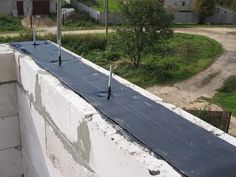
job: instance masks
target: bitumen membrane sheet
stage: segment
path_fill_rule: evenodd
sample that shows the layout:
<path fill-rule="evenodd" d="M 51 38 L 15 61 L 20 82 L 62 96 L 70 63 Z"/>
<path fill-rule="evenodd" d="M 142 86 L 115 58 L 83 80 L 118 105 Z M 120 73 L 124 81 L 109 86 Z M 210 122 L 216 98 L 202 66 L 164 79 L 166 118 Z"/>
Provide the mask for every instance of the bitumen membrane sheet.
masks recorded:
<path fill-rule="evenodd" d="M 173 112 L 162 105 L 155 102 L 115 80 L 112 80 L 112 95 L 111 99 L 107 100 L 106 93 L 102 93 L 107 90 L 108 76 L 102 73 L 82 62 L 79 56 L 77 57 L 62 49 L 62 65 L 58 66 L 58 49 L 55 45 L 48 41 L 38 41 L 38 45 L 34 47 L 31 42 L 17 42 L 12 44 L 12 47 L 32 57 L 39 66 L 48 71 L 71 89 L 77 93 L 107 117 L 116 123 L 151 150 L 166 161 L 183 175 L 191 177 L 236 177 L 236 147 L 221 139 L 204 129 L 192 123 Z"/>

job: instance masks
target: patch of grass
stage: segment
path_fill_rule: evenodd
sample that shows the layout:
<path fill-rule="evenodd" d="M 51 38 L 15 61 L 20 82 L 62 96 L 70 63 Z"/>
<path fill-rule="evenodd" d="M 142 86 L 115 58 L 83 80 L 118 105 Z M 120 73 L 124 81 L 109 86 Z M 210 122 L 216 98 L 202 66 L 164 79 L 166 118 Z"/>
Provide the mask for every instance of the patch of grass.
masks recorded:
<path fill-rule="evenodd" d="M 236 75 L 232 75 L 234 76 L 230 76 L 224 83 L 224 84 L 217 94 L 216 94 L 212 100 L 212 102 L 221 106 L 227 111 L 233 112 L 232 113 L 235 117 L 236 115 Z"/>
<path fill-rule="evenodd" d="M 61 3 L 62 8 L 73 8 L 70 3 L 69 4 L 66 0 L 62 0 L 62 5 Z"/>
<path fill-rule="evenodd" d="M 113 65 L 114 71 L 117 74 L 142 87 L 147 87 L 152 86 L 158 84 L 171 84 L 188 78 L 207 68 L 213 62 L 216 57 L 222 53 L 222 49 L 221 45 L 217 42 L 206 37 L 194 35 L 182 34 L 175 34 L 174 38 L 167 41 L 164 44 L 156 46 L 156 50 L 154 50 L 145 56 L 139 68 L 134 67 L 122 54 L 117 50 L 103 50 L 96 48 L 87 53 L 82 56 L 101 66 L 108 69 L 109 65 Z"/>
<path fill-rule="evenodd" d="M 63 46 L 72 51 L 103 67 L 107 69 L 112 65 L 115 73 L 144 88 L 158 84 L 171 84 L 188 78 L 207 68 L 222 51 L 221 45 L 215 41 L 203 36 L 183 34 L 175 34 L 173 38 L 160 45 L 156 44 L 155 49 L 145 56 L 139 68 L 134 67 L 128 59 L 121 53 L 117 49 L 109 50 L 109 45 L 104 34 L 87 34 L 85 35 L 64 35 L 62 40 Z M 25 40 L 32 40 L 31 33 L 17 38 L 0 38 L 0 42 L 18 41 Z M 55 36 L 48 36 L 44 37 L 38 37 L 38 39 L 47 39 L 55 41 Z"/>
<path fill-rule="evenodd" d="M 215 101 L 213 102 L 223 107 L 224 109 L 224 110 L 232 112 L 233 115 L 236 116 L 236 91 L 228 93 L 225 93 L 221 92 L 217 94 L 216 95 L 213 100 Z"/>
<path fill-rule="evenodd" d="M 93 29 L 104 28 L 104 26 L 103 26 L 95 21 L 95 20 L 90 17 L 88 13 L 82 12 L 74 12 L 66 19 L 64 27 L 64 30 L 71 31 L 75 30 L 88 29 Z"/>
<path fill-rule="evenodd" d="M 104 12 L 105 10 L 105 0 L 97 0 L 97 2 L 96 3 L 92 1 L 88 0 L 83 0 L 82 3 L 84 3 L 90 7 L 95 9 L 100 12 Z M 118 12 L 120 11 L 118 1 L 116 0 L 109 0 L 108 7 L 110 12 Z"/>
<path fill-rule="evenodd" d="M 232 35 L 236 35 L 236 32 L 227 32 Z"/>
<path fill-rule="evenodd" d="M 105 36 L 101 34 L 95 34 L 97 35 L 91 34 L 85 34 L 83 35 L 63 35 L 62 42 L 64 47 L 80 55 L 86 56 L 92 51 L 104 51 L 106 47 L 107 42 Z"/>
<path fill-rule="evenodd" d="M 0 15 L 0 32 L 13 31 L 19 31 L 23 29 L 21 25 L 21 23 L 20 19 L 13 17 L 8 16 L 4 16 Z"/>
<path fill-rule="evenodd" d="M 221 89 L 218 90 L 221 92 L 223 92 L 228 93 L 236 91 L 236 75 L 234 75 L 230 76 L 227 80 L 225 80 L 223 85 Z"/>

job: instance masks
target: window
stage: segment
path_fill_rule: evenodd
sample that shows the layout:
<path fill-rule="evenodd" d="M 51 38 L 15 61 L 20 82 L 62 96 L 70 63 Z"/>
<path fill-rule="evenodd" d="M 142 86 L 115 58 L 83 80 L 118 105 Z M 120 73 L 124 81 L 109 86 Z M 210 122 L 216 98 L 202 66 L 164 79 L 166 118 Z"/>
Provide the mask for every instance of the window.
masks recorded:
<path fill-rule="evenodd" d="M 182 1 L 182 6 L 185 6 L 186 4 L 186 2 L 184 1 Z"/>

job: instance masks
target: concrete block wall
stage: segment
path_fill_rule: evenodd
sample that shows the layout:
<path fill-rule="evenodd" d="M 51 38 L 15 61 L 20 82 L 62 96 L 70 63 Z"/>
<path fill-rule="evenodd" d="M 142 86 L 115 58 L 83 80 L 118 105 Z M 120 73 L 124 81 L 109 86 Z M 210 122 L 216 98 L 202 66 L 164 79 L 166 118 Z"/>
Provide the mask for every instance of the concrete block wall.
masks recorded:
<path fill-rule="evenodd" d="M 17 75 L 18 80 L 17 89 L 22 146 L 23 170 L 26 177 L 33 177 L 66 176 L 75 177 L 79 176 L 83 177 L 129 177 L 133 176 L 138 177 L 146 177 L 153 176 L 149 173 L 155 172 L 159 173 L 163 176 L 180 176 L 177 172 L 164 161 L 152 155 L 146 148 L 139 145 L 128 139 L 126 134 L 118 133 L 122 129 L 110 123 L 88 103 L 69 89 L 63 86 L 57 79 L 47 72 L 38 67 L 31 58 L 16 53 L 16 61 L 18 70 Z"/>
<path fill-rule="evenodd" d="M 89 7 L 86 5 L 82 3 L 77 0 L 70 0 L 71 5 L 77 10 L 80 11 L 88 13 L 92 19 L 93 18 L 96 21 L 102 24 L 105 24 L 105 14 L 104 12 L 100 12 L 94 9 Z M 119 12 L 109 12 L 108 19 L 108 23 L 113 24 L 120 24 L 124 20 Z"/>
<path fill-rule="evenodd" d="M 81 97 L 63 85 L 54 77 L 49 73 L 42 69 L 29 57 L 17 52 L 13 55 L 11 50 L 11 59 L 15 69 L 15 74 L 12 80 L 17 80 L 15 88 L 17 92 L 17 99 L 18 109 L 16 117 L 19 115 L 20 135 L 22 150 L 18 152 L 14 148 L 10 149 L 21 154 L 22 159 L 22 163 L 19 162 L 19 166 L 22 166 L 22 172 L 25 177 L 107 177 L 149 177 L 153 176 L 168 177 L 181 177 L 181 175 L 166 162 L 159 157 L 155 155 L 145 147 L 137 143 L 120 127 L 110 122 L 99 112 Z M 137 86 L 115 75 L 113 76 L 116 80 L 137 91 L 147 97 L 161 104 L 192 122 L 206 129 L 217 136 L 236 146 L 236 140 L 229 135 L 197 118 L 170 104 L 162 102 L 161 98 L 157 97 Z M 106 70 L 80 57 L 81 61 L 103 73 L 110 74 Z M 14 162 L 17 162 L 16 158 L 12 152 L 2 154 L 12 159 L 8 154 L 14 156 Z M 4 48 L 0 46 L 0 53 L 4 53 L 9 47 Z M 9 123 L 13 128 L 17 124 Z M 0 163 L 0 177 L 1 175 L 1 167 L 2 163 Z M 5 132 L 10 131 L 10 128 L 3 131 Z M 13 135 L 19 135 L 16 131 Z M 2 157 L 0 151 L 0 162 Z M 7 121 L 12 121 L 12 118 Z M 78 56 L 72 53 L 72 55 Z"/>
<path fill-rule="evenodd" d="M 215 12 L 212 16 L 206 17 L 205 21 L 204 21 L 205 23 L 220 24 L 236 24 L 236 12 L 233 11 L 229 9 L 225 8 L 221 6 L 216 6 L 215 11 Z"/>
<path fill-rule="evenodd" d="M 191 12 L 185 12 L 177 11 L 179 12 L 175 12 L 174 15 L 174 23 L 179 24 L 195 24 L 199 23 L 199 18 L 195 13 Z"/>
<path fill-rule="evenodd" d="M 12 15 L 13 11 L 11 10 L 16 9 L 15 6 L 16 8 L 16 1 L 14 0 L 1 0 L 0 9 L 0 15 Z"/>
<path fill-rule="evenodd" d="M 13 51 L 7 51 L 7 46 L 0 45 L 3 50 L 5 47 L 6 51 L 0 53 L 0 177 L 12 177 L 21 176 L 23 172 L 22 173 L 21 158 L 21 147 L 19 131 L 19 126 L 18 111 L 16 91 L 16 70 L 15 57 Z"/>
<path fill-rule="evenodd" d="M 85 5 L 77 0 L 69 0 L 71 5 L 72 5 L 72 7 L 79 11 L 85 12 L 89 13 L 90 17 L 96 20 L 97 21 L 101 20 L 100 19 L 100 12 L 96 10 Z"/>

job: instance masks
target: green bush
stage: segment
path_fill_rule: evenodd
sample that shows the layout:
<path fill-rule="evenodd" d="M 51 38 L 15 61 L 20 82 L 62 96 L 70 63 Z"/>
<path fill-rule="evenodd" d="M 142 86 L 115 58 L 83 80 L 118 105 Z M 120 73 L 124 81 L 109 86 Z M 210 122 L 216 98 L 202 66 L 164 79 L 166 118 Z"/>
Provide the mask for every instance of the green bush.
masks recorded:
<path fill-rule="evenodd" d="M 94 19 L 90 17 L 88 13 L 82 12 L 73 12 L 70 16 L 66 18 L 65 25 L 65 29 L 69 30 L 89 28 L 93 28 L 99 25 Z"/>
<path fill-rule="evenodd" d="M 230 76 L 227 80 L 224 81 L 223 87 L 218 91 L 223 92 L 227 93 L 236 91 L 236 75 L 234 75 Z"/>
<path fill-rule="evenodd" d="M 79 55 L 84 55 L 94 50 L 105 50 L 106 48 L 107 41 L 104 35 L 95 35 L 87 34 L 85 35 L 64 35 L 62 39 L 62 41 L 63 45 L 76 53 L 81 54 Z"/>
<path fill-rule="evenodd" d="M 21 24 L 20 19 L 14 17 L 6 16 L 1 16 L 0 14 L 0 31 L 18 31 L 22 29 L 22 28 Z"/>
<path fill-rule="evenodd" d="M 116 61 L 120 59 L 121 57 L 121 55 L 117 52 L 109 51 L 107 51 L 103 53 L 103 58 L 109 61 Z"/>

